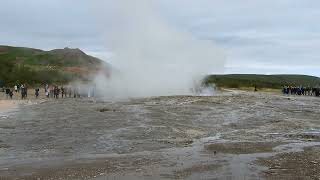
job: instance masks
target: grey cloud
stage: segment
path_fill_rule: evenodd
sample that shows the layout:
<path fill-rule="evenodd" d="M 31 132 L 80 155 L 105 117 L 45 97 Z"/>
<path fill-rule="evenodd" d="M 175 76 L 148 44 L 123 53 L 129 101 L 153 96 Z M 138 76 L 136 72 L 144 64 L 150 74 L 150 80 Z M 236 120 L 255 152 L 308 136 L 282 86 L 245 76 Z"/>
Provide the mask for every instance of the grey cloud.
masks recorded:
<path fill-rule="evenodd" d="M 162 18 L 177 28 L 190 32 L 198 38 L 212 41 L 226 50 L 229 64 L 237 64 L 236 68 L 232 68 L 232 72 L 243 72 L 246 68 L 246 63 L 259 64 L 269 62 L 264 66 L 272 69 L 272 65 L 280 67 L 289 66 L 294 71 L 295 67 L 308 63 L 314 67 L 320 69 L 318 48 L 320 44 L 320 25 L 318 18 L 320 14 L 320 1 L 316 0 L 303 1 L 299 0 L 241 0 L 237 1 L 231 0 L 153 0 Z M 0 8 L 0 19 L 1 23 L 0 34 L 0 44 L 19 45 L 48 49 L 66 46 L 78 47 L 99 54 L 108 54 L 107 47 L 112 42 L 108 36 L 109 31 L 117 31 L 117 28 L 121 28 L 121 19 L 113 16 L 100 17 L 95 14 L 95 8 L 91 0 L 30 0 L 26 1 L 16 0 L 2 0 Z M 115 7 L 112 0 L 93 0 L 96 4 L 100 4 L 108 11 L 112 11 Z M 106 20 L 119 27 L 106 27 L 101 22 Z M 281 70 L 273 68 L 272 72 Z M 283 71 L 291 72 L 287 68 Z M 312 72 L 306 69 L 306 73 Z M 264 68 L 263 72 L 268 72 Z"/>

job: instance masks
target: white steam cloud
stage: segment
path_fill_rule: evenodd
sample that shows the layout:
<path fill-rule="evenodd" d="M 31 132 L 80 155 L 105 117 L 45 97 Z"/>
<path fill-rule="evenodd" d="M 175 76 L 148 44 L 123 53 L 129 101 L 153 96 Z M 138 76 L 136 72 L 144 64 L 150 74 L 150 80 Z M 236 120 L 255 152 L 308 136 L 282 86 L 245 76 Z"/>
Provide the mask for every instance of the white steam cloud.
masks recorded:
<path fill-rule="evenodd" d="M 96 87 L 98 91 L 108 98 L 118 98 L 173 95 L 183 95 L 190 94 L 194 84 L 199 82 L 204 76 L 213 73 L 222 73 L 224 69 L 225 58 L 221 50 L 213 45 L 212 41 L 199 40 L 193 37 L 191 33 L 181 31 L 172 26 L 162 18 L 157 12 L 155 6 L 155 2 L 148 0 L 111 0 L 103 1 L 93 0 L 97 5 L 95 9 L 99 17 L 100 24 L 103 24 L 102 28 L 106 29 L 106 40 L 113 54 L 112 59 L 112 66 L 117 70 L 111 73 L 111 77 L 107 77 L 102 73 L 96 77 Z"/>

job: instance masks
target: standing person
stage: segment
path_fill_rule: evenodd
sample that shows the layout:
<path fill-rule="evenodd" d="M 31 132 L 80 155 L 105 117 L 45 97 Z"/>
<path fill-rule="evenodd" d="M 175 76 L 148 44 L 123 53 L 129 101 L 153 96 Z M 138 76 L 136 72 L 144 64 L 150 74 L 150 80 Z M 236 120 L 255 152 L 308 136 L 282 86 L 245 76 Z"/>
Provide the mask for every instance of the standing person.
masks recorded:
<path fill-rule="evenodd" d="M 7 100 L 9 98 L 10 90 L 10 88 L 6 88 L 5 90 L 6 98 Z"/>
<path fill-rule="evenodd" d="M 61 90 L 61 94 L 63 99 L 65 95 L 66 97 L 65 93 L 65 89 L 62 85 Z"/>
<path fill-rule="evenodd" d="M 76 88 L 73 88 L 74 99 L 75 98 L 77 97 L 77 93 Z"/>
<path fill-rule="evenodd" d="M 53 90 L 54 98 L 57 98 L 57 87 L 55 86 Z"/>
<path fill-rule="evenodd" d="M 80 98 L 81 96 L 80 91 L 80 87 L 78 87 L 77 90 L 77 97 Z"/>
<path fill-rule="evenodd" d="M 70 87 L 68 87 L 69 98 L 71 98 L 72 94 L 72 88 Z"/>
<path fill-rule="evenodd" d="M 28 93 L 28 89 L 27 85 L 24 85 L 25 91 L 25 96 L 26 98 Z"/>
<path fill-rule="evenodd" d="M 301 95 L 301 88 L 300 85 L 297 89 L 297 95 Z"/>
<path fill-rule="evenodd" d="M 315 96 L 318 96 L 316 97 L 320 96 L 320 88 L 315 88 Z"/>
<path fill-rule="evenodd" d="M 18 93 L 20 93 L 20 89 L 21 87 L 19 83 L 17 86 Z"/>
<path fill-rule="evenodd" d="M 308 90 L 310 89 L 308 85 L 305 89 L 305 95 L 308 96 L 309 96 L 310 91 Z"/>
<path fill-rule="evenodd" d="M 25 89 L 24 85 L 21 85 L 20 89 L 21 93 L 21 99 L 24 99 L 25 97 Z"/>
<path fill-rule="evenodd" d="M 304 95 L 305 95 L 305 89 L 302 85 L 301 87 L 301 94 Z"/>
<path fill-rule="evenodd" d="M 50 94 L 49 92 L 50 98 L 53 98 L 54 94 L 54 90 L 52 86 L 50 89 Z"/>
<path fill-rule="evenodd" d="M 35 91 L 35 95 L 37 99 L 39 95 L 39 88 L 36 88 Z"/>
<path fill-rule="evenodd" d="M 282 93 L 285 94 L 286 94 L 286 86 L 283 86 Z"/>
<path fill-rule="evenodd" d="M 47 84 L 46 83 L 44 88 L 45 92 L 45 95 L 48 99 L 49 96 L 49 92 L 48 94 L 49 90 L 49 85 Z"/>
<path fill-rule="evenodd" d="M 293 87 L 289 86 L 289 90 L 288 94 L 292 94 L 292 88 Z"/>
<path fill-rule="evenodd" d="M 60 89 L 57 85 L 57 97 L 56 97 L 58 100 L 60 92 Z"/>
<path fill-rule="evenodd" d="M 13 95 L 13 90 L 10 90 L 9 96 L 10 94 L 10 99 L 12 99 Z"/>
<path fill-rule="evenodd" d="M 49 93 L 48 89 L 45 93 L 45 95 L 48 99 L 49 97 Z"/>
<path fill-rule="evenodd" d="M 57 100 L 59 97 L 59 91 L 60 91 L 58 87 L 59 86 L 55 86 L 54 91 L 54 96 Z"/>

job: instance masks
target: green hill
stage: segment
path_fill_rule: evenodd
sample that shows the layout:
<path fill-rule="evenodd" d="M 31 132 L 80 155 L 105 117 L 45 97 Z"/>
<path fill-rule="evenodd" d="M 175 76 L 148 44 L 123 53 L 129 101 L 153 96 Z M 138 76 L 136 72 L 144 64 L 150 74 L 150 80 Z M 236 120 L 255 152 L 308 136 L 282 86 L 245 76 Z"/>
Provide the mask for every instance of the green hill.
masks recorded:
<path fill-rule="evenodd" d="M 68 48 L 51 50 L 52 51 L 45 51 L 38 49 L 28 48 L 22 47 L 0 46 L 0 85 L 2 84 L 11 85 L 17 83 L 37 84 L 46 82 L 53 83 L 64 83 L 76 79 L 84 79 L 88 78 L 90 74 L 96 72 L 102 68 L 108 69 L 111 66 L 99 59 L 86 54 L 79 49 L 72 49 Z"/>
<path fill-rule="evenodd" d="M 247 74 L 231 74 L 227 75 L 212 75 L 208 76 L 205 80 L 205 84 L 214 84 L 218 86 L 218 87 L 235 88 L 239 88 L 252 87 L 256 85 L 259 88 L 280 88 L 284 86 L 284 85 L 299 86 L 299 85 L 306 86 L 319 86 L 320 84 L 320 79 L 319 77 L 303 75 L 267 75 Z"/>
<path fill-rule="evenodd" d="M 0 46 L 0 87 L 3 85 L 12 85 L 18 83 L 27 83 L 31 85 L 45 83 L 66 83 L 73 80 L 79 79 L 84 80 L 88 80 L 91 74 L 93 74 L 102 68 L 106 71 L 110 71 L 111 67 L 106 63 L 99 59 L 86 54 L 79 49 L 72 49 L 68 48 L 45 51 L 38 49 L 20 47 Z M 214 84 L 219 87 L 234 88 L 241 88 L 257 86 L 259 88 L 280 88 L 284 85 L 320 86 L 320 78 L 312 76 L 302 75 L 266 75 L 244 74 L 230 74 L 228 75 L 213 75 L 207 76 L 204 82 L 206 84 Z"/>

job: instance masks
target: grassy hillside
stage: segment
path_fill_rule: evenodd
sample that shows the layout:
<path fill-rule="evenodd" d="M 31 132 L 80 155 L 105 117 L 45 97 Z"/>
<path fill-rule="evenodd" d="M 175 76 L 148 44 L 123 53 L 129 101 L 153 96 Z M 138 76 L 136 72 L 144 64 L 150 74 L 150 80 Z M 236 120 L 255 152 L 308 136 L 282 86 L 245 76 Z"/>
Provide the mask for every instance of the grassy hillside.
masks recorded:
<path fill-rule="evenodd" d="M 206 84 L 214 84 L 218 86 L 218 87 L 235 88 L 248 87 L 252 87 L 256 85 L 259 88 L 280 88 L 284 85 L 293 85 L 300 86 L 298 85 L 309 86 L 319 86 L 320 84 L 320 78 L 312 76 L 302 75 L 266 75 L 246 74 L 232 74 L 228 75 L 211 75 L 206 78 L 205 81 Z"/>
<path fill-rule="evenodd" d="M 40 84 L 45 82 L 54 83 L 65 83 L 72 80 L 86 78 L 89 74 L 97 71 L 103 67 L 108 67 L 108 65 L 99 59 L 86 54 L 79 49 L 72 49 L 68 48 L 51 50 L 52 51 L 45 51 L 37 49 L 20 47 L 0 46 L 0 84 L 11 85 L 17 83 Z"/>

